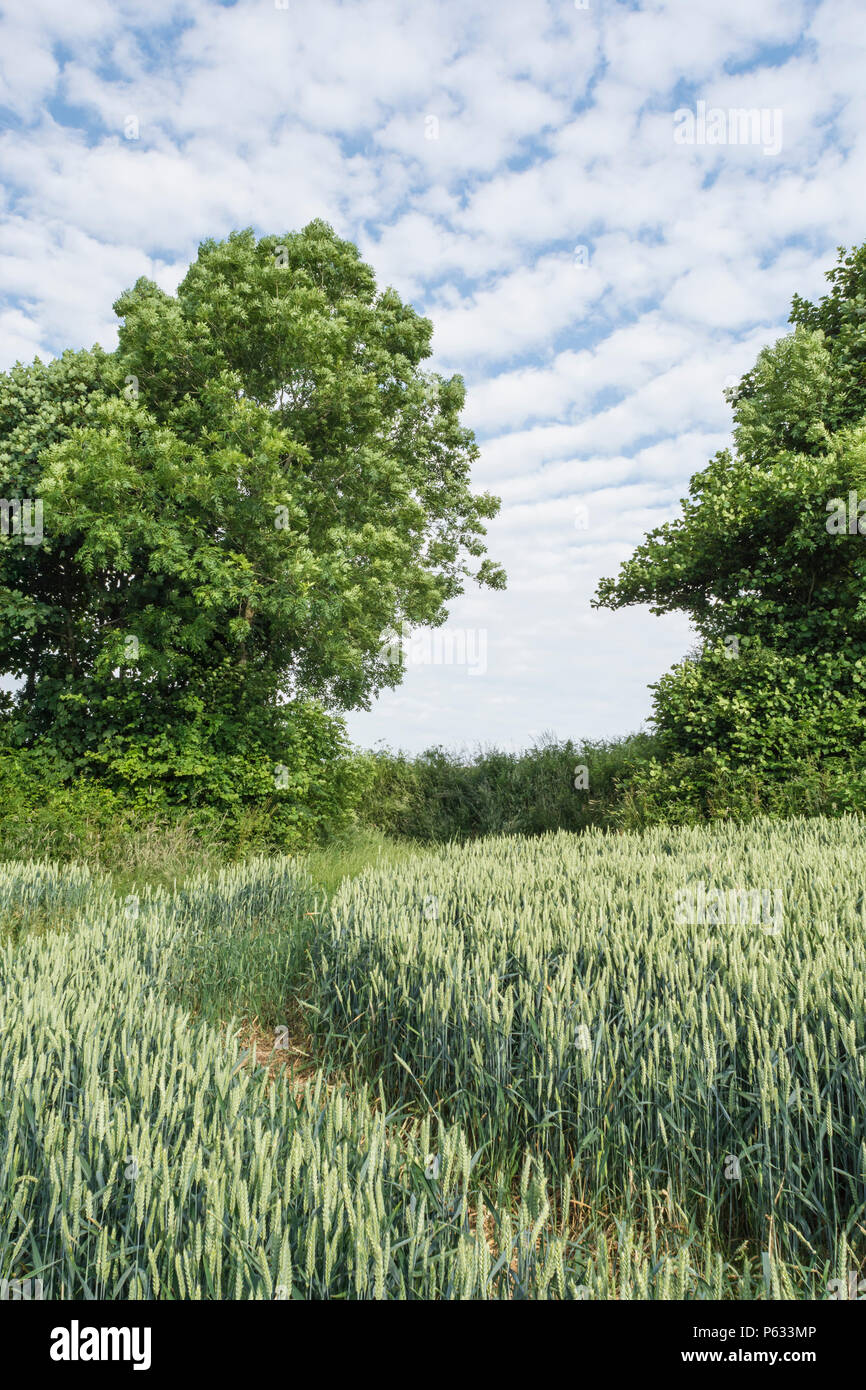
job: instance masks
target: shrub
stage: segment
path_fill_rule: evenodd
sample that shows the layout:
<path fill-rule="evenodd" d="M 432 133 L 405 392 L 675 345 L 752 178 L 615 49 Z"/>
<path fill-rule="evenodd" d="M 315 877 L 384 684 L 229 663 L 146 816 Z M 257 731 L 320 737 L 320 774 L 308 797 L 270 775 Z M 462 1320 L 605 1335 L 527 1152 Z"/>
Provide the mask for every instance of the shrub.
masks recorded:
<path fill-rule="evenodd" d="M 90 857 L 113 864 L 134 839 L 139 849 L 156 833 L 171 833 L 198 845 L 218 844 L 230 855 L 262 849 L 302 849 L 351 827 L 363 786 L 360 767 L 350 755 L 342 723 L 314 705 L 294 705 L 285 715 L 283 739 L 275 745 L 248 738 L 232 751 L 216 753 L 209 738 L 199 739 L 194 728 L 144 740 L 133 735 L 108 741 L 78 770 L 47 740 L 25 749 L 0 744 L 0 841 L 4 855 L 43 853 L 63 859 Z"/>
<path fill-rule="evenodd" d="M 546 738 L 521 754 L 486 748 L 464 756 L 436 747 L 416 757 L 377 751 L 358 758 L 366 785 L 361 814 L 364 822 L 380 830 L 424 843 L 438 843 L 500 833 L 538 835 L 554 829 L 578 830 L 594 824 L 603 825 L 614 822 L 621 787 L 657 746 L 651 735 L 640 734 L 619 740 L 577 743 Z M 588 787 L 575 787 L 577 767 L 587 768 Z"/>

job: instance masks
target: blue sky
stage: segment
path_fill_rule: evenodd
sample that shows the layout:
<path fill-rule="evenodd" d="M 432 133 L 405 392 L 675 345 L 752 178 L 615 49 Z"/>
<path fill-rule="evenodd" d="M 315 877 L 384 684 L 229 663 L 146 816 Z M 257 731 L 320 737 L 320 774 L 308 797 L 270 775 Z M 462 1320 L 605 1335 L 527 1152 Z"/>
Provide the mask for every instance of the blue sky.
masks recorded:
<path fill-rule="evenodd" d="M 376 274 L 434 320 L 434 368 L 463 373 L 468 385 L 467 419 L 483 445 L 475 483 L 502 496 L 502 511 L 489 530 L 489 551 L 510 573 L 506 593 L 469 592 L 452 607 L 445 643 L 412 659 L 403 685 L 348 721 L 355 740 L 418 749 L 434 744 L 523 746 L 543 733 L 598 737 L 636 730 L 651 712 L 648 685 L 694 644 L 682 616 L 594 612 L 589 603 L 600 576 L 613 574 L 648 529 L 675 515 L 691 475 L 730 439 L 730 415 L 722 393 L 785 328 L 792 294 L 818 295 L 837 248 L 866 238 L 862 9 L 856 0 L 728 0 L 724 5 L 516 0 L 416 3 L 247 0 L 231 3 L 18 0 L 4 8 L 0 65 L 0 366 L 117 339 L 112 301 L 142 274 L 173 290 L 202 239 L 252 225 L 261 233 L 290 230 L 321 216 L 357 243 Z M 675 111 L 723 112 L 723 142 L 677 141 Z M 731 110 L 762 111 L 776 139 L 737 137 Z"/>

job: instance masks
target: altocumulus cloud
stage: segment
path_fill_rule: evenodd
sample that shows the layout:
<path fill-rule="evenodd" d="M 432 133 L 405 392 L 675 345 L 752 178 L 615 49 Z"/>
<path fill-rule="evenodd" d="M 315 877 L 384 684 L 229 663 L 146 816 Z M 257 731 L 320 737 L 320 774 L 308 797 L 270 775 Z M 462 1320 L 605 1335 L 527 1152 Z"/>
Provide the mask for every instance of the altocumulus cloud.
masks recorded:
<path fill-rule="evenodd" d="M 723 6 L 695 6 L 692 0 L 588 0 L 414 3 L 247 0 L 232 4 L 33 0 L 7 7 L 0 64 L 2 200 L 0 366 L 116 338 L 110 303 L 141 274 L 173 290 L 202 238 L 252 224 L 260 232 L 294 228 L 319 215 L 358 243 L 379 276 L 435 320 L 436 368 L 463 373 L 469 388 L 467 418 L 483 443 L 477 483 L 502 493 L 504 509 L 489 531 L 490 551 L 510 572 L 506 594 L 467 593 L 453 608 L 449 624 L 459 633 L 486 633 L 486 669 L 473 677 L 455 661 L 412 665 L 402 688 L 349 721 L 355 738 L 414 747 L 496 740 L 517 747 L 544 731 L 597 736 L 638 728 L 650 709 L 646 686 L 692 644 L 683 618 L 593 612 L 589 602 L 600 575 L 613 573 L 647 529 L 675 515 L 689 476 L 729 439 L 730 416 L 722 392 L 784 328 L 792 292 L 819 294 L 837 246 L 864 239 L 866 96 L 857 44 L 858 0 L 730 0 Z M 768 157 L 759 144 L 675 142 L 675 112 L 708 109 L 781 112 L 781 141 Z"/>

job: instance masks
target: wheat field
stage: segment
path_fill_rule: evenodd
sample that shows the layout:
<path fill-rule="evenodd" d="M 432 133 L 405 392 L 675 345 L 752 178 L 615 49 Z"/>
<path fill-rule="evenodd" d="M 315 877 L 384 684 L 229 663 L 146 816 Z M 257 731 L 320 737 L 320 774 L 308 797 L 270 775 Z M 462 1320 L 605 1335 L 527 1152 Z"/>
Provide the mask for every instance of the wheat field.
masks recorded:
<path fill-rule="evenodd" d="M 109 878 L 82 867 L 23 862 L 0 866 L 0 1278 L 41 1280 L 46 1298 L 295 1299 L 752 1299 L 841 1297 L 863 1277 L 866 1252 L 866 902 L 860 869 L 866 848 L 863 822 L 851 819 L 488 840 L 427 853 L 347 882 L 327 901 L 293 859 L 263 859 L 190 880 L 182 889 L 118 897 Z M 278 1041 L 300 1018 L 313 1061 L 302 1076 L 260 1062 L 249 1029 Z"/>

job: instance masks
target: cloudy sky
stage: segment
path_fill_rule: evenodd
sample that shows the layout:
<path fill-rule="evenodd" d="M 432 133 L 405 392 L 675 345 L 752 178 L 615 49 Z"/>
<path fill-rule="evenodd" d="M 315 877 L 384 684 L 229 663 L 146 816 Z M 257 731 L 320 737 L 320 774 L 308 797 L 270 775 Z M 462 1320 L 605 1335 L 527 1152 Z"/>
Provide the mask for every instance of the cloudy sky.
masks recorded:
<path fill-rule="evenodd" d="M 435 368 L 463 374 L 468 386 L 467 418 L 483 447 L 475 484 L 502 496 L 502 512 L 489 529 L 489 552 L 510 574 L 506 593 L 468 592 L 452 609 L 444 642 L 428 650 L 415 643 L 403 686 L 348 721 L 355 740 L 418 749 L 434 744 L 524 746 L 540 735 L 607 737 L 639 728 L 651 712 L 648 685 L 692 646 L 686 620 L 637 610 L 600 614 L 589 607 L 599 577 L 614 573 L 646 530 L 675 515 L 688 480 L 729 437 L 730 414 L 722 393 L 785 328 L 792 294 L 819 295 L 837 247 L 866 239 L 866 91 L 860 0 L 725 0 L 437 1 L 240 0 L 236 3 L 16 0 L 4 6 L 0 53 L 0 369 L 71 347 L 116 344 L 113 299 L 143 274 L 173 291 L 202 239 L 251 225 L 261 234 L 295 229 L 320 216 L 358 244 L 378 275 L 434 321 Z M 758 112 L 754 125 L 729 116 L 738 109 Z"/>

